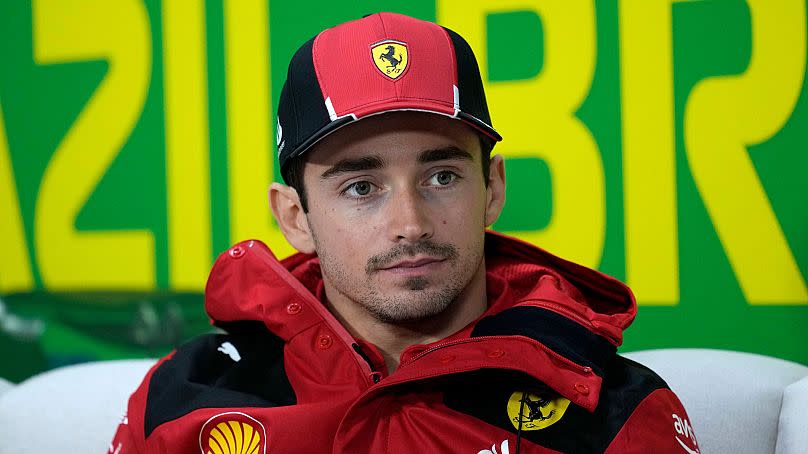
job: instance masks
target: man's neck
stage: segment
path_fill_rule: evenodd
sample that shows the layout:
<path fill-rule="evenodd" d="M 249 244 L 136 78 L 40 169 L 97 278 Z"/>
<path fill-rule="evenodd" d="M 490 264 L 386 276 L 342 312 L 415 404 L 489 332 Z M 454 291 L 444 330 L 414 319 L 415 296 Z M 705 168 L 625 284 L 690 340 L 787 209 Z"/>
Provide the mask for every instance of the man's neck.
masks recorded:
<path fill-rule="evenodd" d="M 426 344 L 440 340 L 460 330 L 476 319 L 486 310 L 488 305 L 486 287 L 485 264 L 484 259 L 469 284 L 458 296 L 455 301 L 442 312 L 429 318 L 397 323 L 387 323 L 379 320 L 360 305 L 349 300 L 327 285 L 325 289 L 329 310 L 352 335 L 376 345 L 383 355 L 388 371 L 392 372 L 399 366 L 401 352 L 411 345 Z"/>

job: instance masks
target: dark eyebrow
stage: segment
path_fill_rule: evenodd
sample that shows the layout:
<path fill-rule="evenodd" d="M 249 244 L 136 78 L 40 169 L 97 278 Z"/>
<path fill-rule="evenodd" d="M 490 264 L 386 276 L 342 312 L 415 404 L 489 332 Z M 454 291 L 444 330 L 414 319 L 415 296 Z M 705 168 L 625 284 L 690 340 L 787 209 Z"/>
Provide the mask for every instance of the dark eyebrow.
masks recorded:
<path fill-rule="evenodd" d="M 441 148 L 426 150 L 420 153 L 418 160 L 421 163 L 428 163 L 447 160 L 462 160 L 473 161 L 473 157 L 470 153 L 455 146 L 449 146 Z"/>
<path fill-rule="evenodd" d="M 331 178 L 344 173 L 384 168 L 385 162 L 378 156 L 371 155 L 353 159 L 342 159 L 323 173 L 320 178 L 323 180 Z"/>
<path fill-rule="evenodd" d="M 354 159 L 342 159 L 320 175 L 321 180 L 326 180 L 345 173 L 363 171 L 383 168 L 385 164 L 384 160 L 380 157 L 375 155 L 365 156 Z M 470 153 L 455 146 L 446 146 L 446 147 L 424 150 L 419 155 L 417 160 L 421 163 L 428 163 L 447 160 L 462 160 L 473 161 L 473 157 Z"/>

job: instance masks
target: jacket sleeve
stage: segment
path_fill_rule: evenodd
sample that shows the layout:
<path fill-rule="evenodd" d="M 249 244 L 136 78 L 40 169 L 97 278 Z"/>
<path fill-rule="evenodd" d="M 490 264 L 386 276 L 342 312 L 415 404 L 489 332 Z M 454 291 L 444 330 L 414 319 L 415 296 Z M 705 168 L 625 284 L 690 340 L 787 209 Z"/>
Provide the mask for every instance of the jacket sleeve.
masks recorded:
<path fill-rule="evenodd" d="M 607 454 L 621 453 L 625 454 L 654 452 L 656 454 L 700 454 L 697 440 L 686 411 L 676 395 L 669 388 L 662 388 L 654 391 L 642 400 L 613 440 L 606 451 Z"/>
<path fill-rule="evenodd" d="M 144 426 L 146 406 L 149 386 L 152 375 L 159 366 L 171 356 L 170 355 L 157 362 L 148 372 L 141 383 L 131 396 L 128 401 L 127 411 L 123 416 L 114 437 L 110 443 L 108 449 L 108 454 L 146 454 L 145 443 Z"/>

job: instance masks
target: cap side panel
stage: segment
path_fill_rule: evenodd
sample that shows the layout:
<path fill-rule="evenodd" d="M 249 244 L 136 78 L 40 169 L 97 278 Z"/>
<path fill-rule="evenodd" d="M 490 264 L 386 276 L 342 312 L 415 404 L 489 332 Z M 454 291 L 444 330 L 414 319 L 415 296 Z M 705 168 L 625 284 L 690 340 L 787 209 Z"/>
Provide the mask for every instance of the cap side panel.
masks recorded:
<path fill-rule="evenodd" d="M 294 144 L 287 144 L 287 147 L 293 145 L 292 149 L 296 148 L 302 142 L 330 122 L 329 116 L 324 101 L 323 93 L 317 77 L 316 70 L 313 60 L 313 48 L 318 36 L 304 44 L 295 55 L 290 63 L 290 74 L 287 80 L 289 81 L 298 129 Z M 280 118 L 282 126 L 285 118 Z"/>
<path fill-rule="evenodd" d="M 457 60 L 457 69 L 458 85 L 460 92 L 460 109 L 466 114 L 474 117 L 491 128 L 491 120 L 487 105 L 480 72 L 476 59 L 472 50 L 468 43 L 459 35 L 448 28 L 444 28 L 453 43 Z M 500 137 L 495 140 L 501 140 Z"/>
<path fill-rule="evenodd" d="M 454 93 L 459 91 L 458 68 L 457 62 L 457 58 L 454 44 L 451 39 L 448 32 L 445 28 L 438 26 L 438 28 L 448 44 L 447 48 L 451 49 L 452 73 L 453 78 L 452 82 L 453 86 L 453 98 L 455 110 L 454 115 L 457 115 L 457 110 L 459 106 L 457 104 L 458 93 Z M 462 97 L 462 92 L 458 94 Z"/>
<path fill-rule="evenodd" d="M 280 98 L 283 102 L 279 102 L 277 114 L 277 119 L 276 144 L 279 161 L 283 162 L 283 157 L 289 152 L 289 147 L 293 147 L 297 140 L 298 134 L 297 120 L 295 116 L 293 103 L 290 92 L 291 90 L 288 76 L 281 90 Z"/>
<path fill-rule="evenodd" d="M 325 31 L 318 34 L 314 39 L 312 45 L 312 51 L 311 53 L 313 66 L 318 84 L 320 85 L 324 100 L 328 98 L 328 96 L 323 88 L 323 77 L 321 76 L 319 68 L 317 64 L 316 57 L 318 48 L 319 40 Z"/>
<path fill-rule="evenodd" d="M 290 113 L 289 117 L 293 125 L 294 125 L 289 134 L 291 140 L 289 145 L 296 146 L 302 139 L 302 130 L 300 110 L 297 107 L 297 99 L 299 95 L 298 91 L 294 88 L 295 77 L 290 75 L 287 79 L 287 84 L 289 97 L 289 101 L 288 105 L 290 109 Z M 290 72 L 292 67 L 291 62 L 290 63 Z M 280 118 L 278 120 L 280 124 Z"/>

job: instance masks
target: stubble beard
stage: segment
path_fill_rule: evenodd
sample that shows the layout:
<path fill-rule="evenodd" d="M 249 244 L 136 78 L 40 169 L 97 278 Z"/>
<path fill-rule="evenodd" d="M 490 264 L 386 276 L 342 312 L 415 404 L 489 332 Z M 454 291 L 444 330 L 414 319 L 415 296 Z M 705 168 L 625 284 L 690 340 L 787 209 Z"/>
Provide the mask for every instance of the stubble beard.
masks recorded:
<path fill-rule="evenodd" d="M 446 243 L 438 243 L 428 240 L 412 245 L 404 245 L 396 247 L 385 253 L 373 256 L 368 261 L 363 279 L 352 278 L 342 265 L 321 248 L 315 236 L 313 236 L 320 261 L 322 273 L 340 294 L 359 305 L 381 323 L 398 325 L 409 324 L 431 318 L 442 313 L 452 306 L 470 281 L 482 261 L 482 246 L 478 246 L 479 251 L 466 256 L 470 260 L 461 262 L 461 255 L 456 246 Z M 380 268 L 404 257 L 410 257 L 420 253 L 444 258 L 451 273 L 441 282 L 436 282 L 428 276 L 417 276 L 404 279 L 397 286 L 400 290 L 395 294 L 384 294 L 375 280 L 378 276 Z"/>
<path fill-rule="evenodd" d="M 443 288 L 428 289 L 431 283 L 427 277 L 414 277 L 405 280 L 402 287 L 408 290 L 407 294 L 399 295 L 382 295 L 376 290 L 371 291 L 358 302 L 379 321 L 389 324 L 404 324 L 431 318 L 447 310 L 457 299 L 463 288 L 460 283 L 453 280 L 449 282 Z"/>

